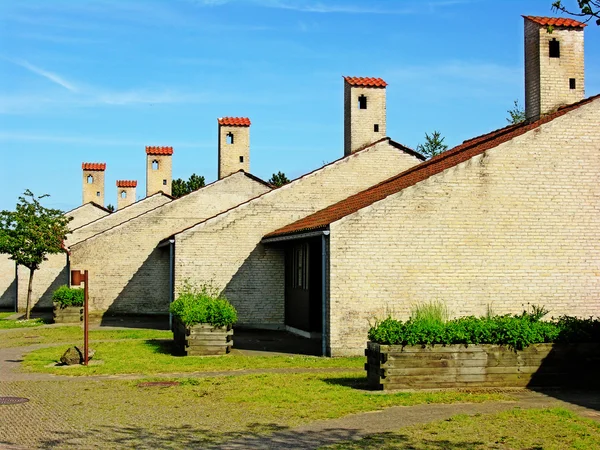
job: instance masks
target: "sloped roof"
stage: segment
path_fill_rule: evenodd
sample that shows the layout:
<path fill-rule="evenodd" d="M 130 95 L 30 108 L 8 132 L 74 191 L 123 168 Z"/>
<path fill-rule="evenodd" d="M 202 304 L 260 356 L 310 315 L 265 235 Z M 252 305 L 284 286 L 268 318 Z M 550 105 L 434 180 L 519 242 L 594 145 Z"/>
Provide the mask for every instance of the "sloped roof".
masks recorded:
<path fill-rule="evenodd" d="M 587 26 L 587 25 L 581 22 L 568 18 L 554 18 L 550 17 L 528 16 L 523 15 L 523 17 L 536 23 L 543 26 L 563 27 L 570 28 L 583 28 Z"/>
<path fill-rule="evenodd" d="M 369 77 L 353 77 L 345 76 L 344 78 L 347 83 L 352 86 L 373 87 L 386 87 L 387 83 L 383 79 L 379 78 Z"/>
<path fill-rule="evenodd" d="M 155 207 L 129 219 L 106 229 L 94 235 L 70 245 L 70 247 L 74 247 L 82 243 L 92 239 L 111 230 L 133 221 L 143 216 L 145 216 L 159 209 L 192 195 L 209 187 L 225 179 L 233 176 L 239 173 L 241 173 L 248 178 L 254 181 L 262 184 L 268 187 L 272 187 L 270 184 L 259 178 L 242 170 L 240 170 L 220 179 L 216 180 L 196 190 L 177 198 L 165 194 L 161 191 L 153 195 L 162 194 L 172 199 L 172 201 Z M 128 208 L 133 206 L 133 204 L 126 207 Z M 120 211 L 127 209 L 123 208 Z M 144 200 L 134 203 L 135 204 Z"/>
<path fill-rule="evenodd" d="M 443 171 L 466 161 L 471 158 L 536 128 L 584 105 L 600 98 L 598 95 L 561 108 L 555 112 L 544 117 L 537 121 L 508 126 L 484 135 L 465 141 L 460 145 L 407 170 L 400 174 L 315 213 L 266 235 L 267 238 L 321 229 L 338 220 L 387 197 Z"/>

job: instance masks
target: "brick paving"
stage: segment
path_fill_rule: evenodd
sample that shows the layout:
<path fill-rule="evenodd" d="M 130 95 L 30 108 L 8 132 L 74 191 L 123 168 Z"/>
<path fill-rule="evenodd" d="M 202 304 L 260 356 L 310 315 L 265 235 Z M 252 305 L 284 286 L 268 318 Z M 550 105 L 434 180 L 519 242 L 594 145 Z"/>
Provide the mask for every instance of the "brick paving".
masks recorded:
<path fill-rule="evenodd" d="M 513 391 L 514 400 L 479 404 L 423 405 L 407 407 L 394 407 L 379 411 L 352 415 L 337 419 L 317 421 L 294 428 L 288 428 L 271 425 L 248 429 L 244 432 L 227 433 L 202 427 L 202 415 L 195 409 L 144 404 L 143 392 L 137 394 L 140 398 L 119 397 L 118 383 L 146 377 L 141 375 L 74 377 L 20 372 L 20 365 L 23 354 L 49 345 L 41 344 L 17 348 L 0 349 L 0 397 L 13 396 L 30 398 L 30 402 L 13 405 L 0 405 L 0 449 L 46 448 L 132 448 L 215 448 L 238 449 L 271 449 L 287 447 L 297 449 L 311 449 L 337 442 L 358 439 L 367 434 L 394 431 L 406 426 L 447 419 L 455 414 L 484 414 L 498 412 L 513 408 L 566 407 L 581 415 L 600 421 L 600 393 L 569 393 L 557 391 L 545 394 L 525 390 Z M 164 374 L 168 378 L 213 377 L 262 373 L 332 372 L 340 369 L 264 369 L 231 372 Z M 115 395 L 113 409 L 104 406 L 95 413 L 93 407 L 80 397 L 80 391 L 105 389 L 108 395 Z M 224 420 L 236 421 L 236 414 L 243 416 L 243 407 L 235 413 L 229 412 L 224 413 Z M 136 404 L 124 413 L 124 405 L 119 402 Z M 132 414 L 136 417 L 120 418 L 119 414 Z M 228 442 L 221 442 L 226 435 Z"/>

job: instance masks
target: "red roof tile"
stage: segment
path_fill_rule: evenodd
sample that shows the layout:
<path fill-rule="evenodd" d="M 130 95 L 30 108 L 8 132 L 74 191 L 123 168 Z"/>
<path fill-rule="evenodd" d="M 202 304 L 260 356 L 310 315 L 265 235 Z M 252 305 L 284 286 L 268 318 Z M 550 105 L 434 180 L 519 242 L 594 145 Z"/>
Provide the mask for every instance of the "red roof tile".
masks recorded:
<path fill-rule="evenodd" d="M 411 168 L 400 174 L 315 213 L 266 235 L 265 237 L 272 237 L 324 228 L 330 224 L 340 219 L 417 183 L 468 160 L 473 157 L 536 128 L 581 106 L 592 101 L 600 99 L 600 94 L 577 103 L 563 107 L 554 113 L 548 115 L 535 122 L 509 126 L 467 141 L 456 147 Z"/>
<path fill-rule="evenodd" d="M 221 118 L 218 118 L 218 125 L 239 126 L 250 126 L 251 122 L 249 118 L 243 117 L 225 117 Z"/>
<path fill-rule="evenodd" d="M 553 18 L 549 17 L 529 16 L 523 16 L 524 18 L 532 21 L 540 25 L 545 26 L 561 27 L 574 28 L 583 28 L 588 25 L 581 22 L 568 18 Z"/>
<path fill-rule="evenodd" d="M 137 187 L 137 181 L 135 180 L 117 180 L 116 183 L 117 187 L 122 188 L 133 188 Z"/>
<path fill-rule="evenodd" d="M 387 83 L 383 79 L 379 78 L 361 77 L 344 77 L 345 81 L 349 84 L 353 86 L 374 87 L 386 87 Z"/>
<path fill-rule="evenodd" d="M 105 171 L 106 167 L 106 163 L 84 163 L 86 162 L 82 163 L 82 168 L 83 170 L 92 171 Z"/>
<path fill-rule="evenodd" d="M 173 153 L 173 147 L 159 146 L 146 146 L 146 153 L 149 155 L 172 155 Z"/>

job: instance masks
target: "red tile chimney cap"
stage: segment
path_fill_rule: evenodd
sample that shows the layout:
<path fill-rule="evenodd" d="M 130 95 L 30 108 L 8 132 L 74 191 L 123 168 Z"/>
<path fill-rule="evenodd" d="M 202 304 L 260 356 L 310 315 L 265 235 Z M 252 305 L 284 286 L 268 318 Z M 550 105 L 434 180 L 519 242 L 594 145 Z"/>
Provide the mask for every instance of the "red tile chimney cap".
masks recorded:
<path fill-rule="evenodd" d="M 570 28 L 583 28 L 588 25 L 569 18 L 557 18 L 534 16 L 524 16 L 523 17 L 536 23 L 543 26 L 563 27 Z"/>
<path fill-rule="evenodd" d="M 82 162 L 82 168 L 83 170 L 92 171 L 105 171 L 106 167 L 106 163 L 88 163 L 84 162 L 83 164 Z"/>
<path fill-rule="evenodd" d="M 172 155 L 173 153 L 173 147 L 161 146 L 146 146 L 146 151 L 147 155 Z"/>
<path fill-rule="evenodd" d="M 122 188 L 133 188 L 137 187 L 137 181 L 135 180 L 117 180 L 116 183 L 117 187 Z"/>
<path fill-rule="evenodd" d="M 250 126 L 251 122 L 249 118 L 243 117 L 225 117 L 221 118 L 218 118 L 218 125 L 239 126 Z"/>
<path fill-rule="evenodd" d="M 375 87 L 386 87 L 387 83 L 383 79 L 379 78 L 365 77 L 352 77 L 344 76 L 345 81 L 352 86 Z"/>

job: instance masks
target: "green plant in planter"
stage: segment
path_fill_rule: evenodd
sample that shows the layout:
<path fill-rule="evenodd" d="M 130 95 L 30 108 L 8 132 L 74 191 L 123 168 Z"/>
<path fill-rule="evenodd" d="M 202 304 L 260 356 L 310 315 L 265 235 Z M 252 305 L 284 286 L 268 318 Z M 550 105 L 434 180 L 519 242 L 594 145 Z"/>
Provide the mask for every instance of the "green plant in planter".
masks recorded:
<path fill-rule="evenodd" d="M 71 306 L 83 306 L 84 302 L 84 290 L 82 289 L 69 288 L 68 286 L 64 285 L 54 291 L 52 298 L 52 302 L 59 304 L 61 308 L 65 308 Z"/>
<path fill-rule="evenodd" d="M 206 323 L 215 327 L 232 326 L 237 320 L 237 312 L 227 299 L 223 297 L 215 287 L 209 284 L 203 285 L 198 288 L 186 282 L 181 294 L 178 297 L 170 306 L 170 312 L 181 320 L 181 322 L 187 326 L 191 326 L 202 323 Z"/>

